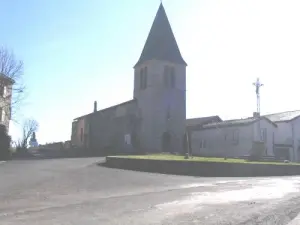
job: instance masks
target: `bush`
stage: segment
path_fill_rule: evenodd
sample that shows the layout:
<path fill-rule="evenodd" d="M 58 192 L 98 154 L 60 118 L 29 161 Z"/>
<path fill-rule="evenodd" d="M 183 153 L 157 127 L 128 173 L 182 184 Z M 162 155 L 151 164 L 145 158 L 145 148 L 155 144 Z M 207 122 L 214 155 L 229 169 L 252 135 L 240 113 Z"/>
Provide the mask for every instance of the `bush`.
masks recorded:
<path fill-rule="evenodd" d="M 0 127 L 0 160 L 5 160 L 9 159 L 11 155 L 10 148 L 11 137 L 7 134 L 6 128 L 5 126 L 1 124 Z"/>

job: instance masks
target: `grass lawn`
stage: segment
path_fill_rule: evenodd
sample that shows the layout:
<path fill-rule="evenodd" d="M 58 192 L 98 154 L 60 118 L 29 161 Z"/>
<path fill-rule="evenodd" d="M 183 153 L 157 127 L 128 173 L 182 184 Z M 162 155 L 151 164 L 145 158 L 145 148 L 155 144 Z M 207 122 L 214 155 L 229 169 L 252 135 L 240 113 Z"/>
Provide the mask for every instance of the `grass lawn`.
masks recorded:
<path fill-rule="evenodd" d="M 237 159 L 229 158 L 225 160 L 224 158 L 220 158 L 200 157 L 193 157 L 188 159 L 184 159 L 184 156 L 179 155 L 167 154 L 150 154 L 148 155 L 135 155 L 121 156 L 117 156 L 115 157 L 128 158 L 141 159 L 160 160 L 169 160 L 188 161 L 208 162 L 212 162 L 231 163 L 241 163 L 260 164 L 268 164 L 287 165 L 300 165 L 299 163 L 295 163 L 267 162 L 250 162 L 243 159 Z"/>

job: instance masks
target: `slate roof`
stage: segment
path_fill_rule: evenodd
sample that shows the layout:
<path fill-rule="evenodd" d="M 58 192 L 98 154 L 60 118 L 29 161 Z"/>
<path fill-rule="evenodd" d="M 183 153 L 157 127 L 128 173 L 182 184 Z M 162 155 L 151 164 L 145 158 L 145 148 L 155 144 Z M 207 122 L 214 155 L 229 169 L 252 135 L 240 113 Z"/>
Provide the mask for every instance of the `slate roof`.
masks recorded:
<path fill-rule="evenodd" d="M 263 117 L 257 118 L 251 117 L 249 118 L 241 119 L 227 120 L 219 122 L 217 122 L 206 124 L 202 126 L 202 129 L 217 128 L 227 127 L 234 126 L 242 126 L 251 124 L 261 119 L 267 120 L 269 122 L 274 126 L 278 126 L 273 122 L 271 121 L 267 118 Z"/>
<path fill-rule="evenodd" d="M 207 117 L 203 117 L 195 118 L 191 118 L 186 120 L 186 126 L 201 126 L 208 123 L 216 122 L 220 122 L 223 120 L 218 116 L 211 116 Z"/>
<path fill-rule="evenodd" d="M 299 115 L 300 117 L 300 110 L 297 110 L 293 111 L 289 111 L 277 113 L 266 115 L 263 116 L 265 117 L 272 121 L 273 122 L 287 122 L 297 118 Z"/>
<path fill-rule="evenodd" d="M 161 3 L 158 10 L 147 39 L 140 57 L 138 61 L 134 67 L 139 65 L 148 60 L 154 59 L 168 61 L 173 63 L 187 65 L 182 56 L 178 47 L 176 40 L 169 22 L 164 8 L 162 3 Z"/>

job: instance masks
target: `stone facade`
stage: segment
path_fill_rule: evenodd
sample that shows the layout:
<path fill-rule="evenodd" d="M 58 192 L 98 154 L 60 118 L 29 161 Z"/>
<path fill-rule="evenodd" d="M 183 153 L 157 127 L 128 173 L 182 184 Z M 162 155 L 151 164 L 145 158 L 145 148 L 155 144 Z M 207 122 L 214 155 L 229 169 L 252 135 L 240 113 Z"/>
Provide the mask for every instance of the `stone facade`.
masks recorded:
<path fill-rule="evenodd" d="M 185 86 L 186 82 L 186 74 L 185 65 L 179 65 L 163 61 L 154 60 L 150 60 L 135 68 L 135 75 L 134 96 L 138 102 L 138 109 L 142 120 L 139 135 L 140 133 L 140 138 L 146 151 L 150 152 L 173 151 L 180 152 L 183 145 L 182 141 L 185 131 L 186 109 L 186 104 L 185 100 L 186 96 Z M 175 80 L 173 87 L 166 87 L 164 78 L 165 72 L 164 70 L 166 66 L 174 69 Z M 145 90 L 140 88 L 140 69 L 147 67 L 148 80 L 147 81 L 148 86 Z M 164 148 L 164 135 L 168 134 L 169 140 Z"/>
<path fill-rule="evenodd" d="M 73 128 L 71 140 L 73 146 L 75 146 L 90 149 L 96 151 L 98 149 L 102 151 L 105 150 L 116 151 L 119 149 L 128 149 L 129 151 L 133 151 L 134 145 L 134 140 L 136 136 L 138 121 L 136 111 L 137 113 L 137 104 L 136 100 L 130 100 L 130 101 L 122 103 L 118 105 L 114 106 L 80 117 L 73 121 Z"/>

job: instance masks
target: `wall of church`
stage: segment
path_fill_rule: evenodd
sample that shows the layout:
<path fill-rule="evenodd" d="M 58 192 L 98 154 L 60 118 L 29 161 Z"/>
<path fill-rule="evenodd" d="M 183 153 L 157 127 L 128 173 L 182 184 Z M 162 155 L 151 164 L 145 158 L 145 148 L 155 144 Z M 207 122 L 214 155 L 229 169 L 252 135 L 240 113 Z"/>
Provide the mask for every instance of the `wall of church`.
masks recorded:
<path fill-rule="evenodd" d="M 116 151 L 118 152 L 123 151 L 130 150 L 131 146 L 125 143 L 125 136 L 129 134 L 131 136 L 135 127 L 136 109 L 136 101 L 131 101 L 131 102 L 106 109 L 92 114 L 88 117 L 89 131 L 88 140 L 90 148 L 96 151 Z"/>

